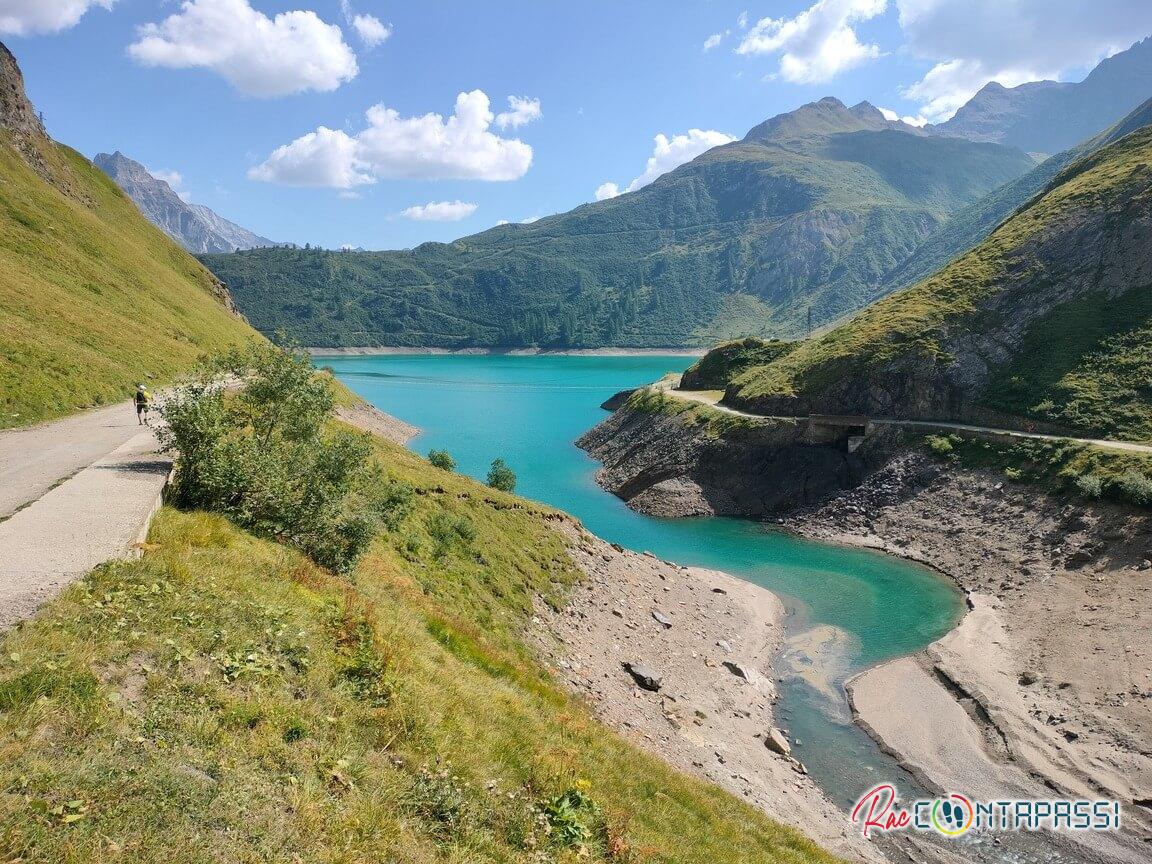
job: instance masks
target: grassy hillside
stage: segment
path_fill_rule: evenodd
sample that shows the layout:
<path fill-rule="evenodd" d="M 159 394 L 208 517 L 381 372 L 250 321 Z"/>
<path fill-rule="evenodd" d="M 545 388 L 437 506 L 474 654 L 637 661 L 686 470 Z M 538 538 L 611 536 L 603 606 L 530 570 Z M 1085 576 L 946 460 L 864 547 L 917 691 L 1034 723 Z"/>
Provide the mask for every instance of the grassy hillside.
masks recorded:
<path fill-rule="evenodd" d="M 791 351 L 798 342 L 766 341 L 750 337 L 718 345 L 702 357 L 684 372 L 679 387 L 686 390 L 723 390 L 731 380 L 741 373 L 751 368 L 765 365 Z"/>
<path fill-rule="evenodd" d="M 0 128 L 0 343 L 0 428 L 62 415 L 86 407 L 128 398 L 137 382 L 162 383 L 190 365 L 201 353 L 254 335 L 252 329 L 225 307 L 226 293 L 206 269 L 150 224 L 108 178 L 73 150 L 44 140 L 39 146 L 52 182 L 39 175 L 12 146 L 10 135 Z"/>
<path fill-rule="evenodd" d="M 1142 128 L 1072 164 L 1057 175 L 1047 189 L 1001 225 L 987 240 L 927 280 L 878 302 L 846 324 L 772 362 L 737 375 L 729 384 L 727 400 L 768 412 L 830 410 L 922 417 L 978 419 L 985 415 L 1006 423 L 1036 423 L 1078 433 L 1152 441 L 1152 261 L 1148 261 L 1152 226 L 1152 129 Z"/>
<path fill-rule="evenodd" d="M 687 778 L 603 728 L 538 665 L 520 639 L 537 593 L 557 602 L 576 575 L 559 535 L 547 523 L 560 515 L 445 472 L 392 445 L 379 444 L 388 480 L 410 504 L 347 580 L 337 579 L 287 548 L 249 536 L 218 517 L 165 509 L 154 525 L 144 560 L 101 567 L 0 646 L 0 858 L 30 862 L 364 862 L 683 862 L 831 862 L 815 846 L 716 788 Z"/>
<path fill-rule="evenodd" d="M 638 191 L 525 225 L 506 225 L 448 244 L 429 243 L 409 251 L 377 252 L 271 249 L 202 258 L 229 286 L 242 310 L 263 333 L 281 330 L 307 345 L 594 347 L 608 345 L 654 347 L 706 344 L 736 336 L 790 334 L 804 328 L 809 304 L 816 324 L 836 319 L 876 298 L 886 274 L 911 255 L 921 241 L 953 212 L 1032 168 L 1033 160 L 1014 148 L 923 135 L 887 120 L 866 102 L 852 108 L 827 98 L 757 127 L 742 141 L 714 149 Z"/>

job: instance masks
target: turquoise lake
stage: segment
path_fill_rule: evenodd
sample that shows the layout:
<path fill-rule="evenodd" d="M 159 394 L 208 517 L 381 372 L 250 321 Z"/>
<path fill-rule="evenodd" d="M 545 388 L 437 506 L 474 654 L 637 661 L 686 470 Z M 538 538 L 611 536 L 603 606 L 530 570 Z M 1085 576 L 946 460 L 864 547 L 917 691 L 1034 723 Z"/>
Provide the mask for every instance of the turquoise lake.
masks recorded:
<path fill-rule="evenodd" d="M 681 371 L 693 361 L 685 357 L 388 355 L 317 358 L 316 363 L 333 368 L 341 381 L 382 410 L 422 428 L 410 447 L 424 454 L 431 449 L 448 449 L 464 473 L 483 479 L 493 458 L 503 458 L 518 475 L 517 493 L 567 510 L 602 538 L 682 564 L 720 569 L 777 592 L 788 605 L 787 644 L 776 673 L 781 677 L 778 723 L 800 742 L 796 754 L 833 799 L 845 807 L 878 781 L 891 780 L 909 788 L 916 785 L 851 722 L 842 686 L 843 679 L 878 661 L 920 649 L 952 628 L 963 611 L 963 599 L 950 583 L 926 568 L 875 553 L 800 540 L 752 521 L 718 518 L 663 520 L 638 515 L 594 483 L 597 464 L 572 442 L 607 416 L 599 404 L 617 391 L 651 382 L 670 371 Z"/>

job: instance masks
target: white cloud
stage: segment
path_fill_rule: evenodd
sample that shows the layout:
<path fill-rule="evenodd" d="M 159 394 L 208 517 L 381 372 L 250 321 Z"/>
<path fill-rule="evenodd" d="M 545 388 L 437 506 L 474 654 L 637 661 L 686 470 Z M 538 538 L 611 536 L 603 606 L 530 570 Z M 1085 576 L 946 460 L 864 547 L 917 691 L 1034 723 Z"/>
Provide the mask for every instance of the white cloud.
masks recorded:
<path fill-rule="evenodd" d="M 510 127 L 517 128 L 540 119 L 542 115 L 540 100 L 536 98 L 531 99 L 523 97 L 508 96 L 509 110 L 496 115 L 495 123 L 498 128 L 503 129 Z"/>
<path fill-rule="evenodd" d="M 346 189 L 375 182 L 375 178 L 357 156 L 358 142 L 341 130 L 334 130 L 322 127 L 276 149 L 265 161 L 248 172 L 248 176 L 253 179 L 286 185 L 324 187 Z"/>
<path fill-rule="evenodd" d="M 183 200 L 187 202 L 191 200 L 191 193 L 184 188 L 184 179 L 182 175 L 179 171 L 166 169 L 156 169 L 148 168 L 147 171 L 155 178 L 163 181 Z"/>
<path fill-rule="evenodd" d="M 503 226 L 510 224 L 510 221 L 506 219 L 501 219 L 496 222 L 496 227 Z"/>
<path fill-rule="evenodd" d="M 935 64 L 922 79 L 904 90 L 904 95 L 920 104 L 922 114 L 935 122 L 945 119 L 992 79 L 1008 87 L 1034 80 L 1060 78 L 1068 72 L 1092 66 L 1152 32 L 1152 4 L 1144 0 L 1096 0 L 1090 4 L 1079 0 L 896 0 L 900 23 L 910 52 Z"/>
<path fill-rule="evenodd" d="M 878 107 L 878 109 L 885 119 L 891 122 L 895 122 L 899 121 L 912 126 L 919 127 L 926 125 L 929 121 L 922 116 L 915 116 L 907 115 L 902 117 L 894 110 L 883 107 Z"/>
<path fill-rule="evenodd" d="M 0 34 L 27 35 L 35 33 L 52 33 L 73 27 L 89 9 L 96 8 L 111 9 L 116 0 L 0 0 Z"/>
<path fill-rule="evenodd" d="M 459 221 L 473 215 L 478 208 L 477 204 L 457 200 L 450 202 L 433 202 L 423 205 L 412 206 L 402 211 L 401 215 L 411 220 L 444 222 Z"/>
<path fill-rule="evenodd" d="M 733 136 L 714 130 L 691 129 L 687 133 L 675 135 L 671 138 L 662 133 L 655 136 L 653 153 L 647 161 L 645 171 L 622 190 L 613 182 L 605 182 L 595 190 L 596 201 L 605 200 L 626 192 L 631 192 L 650 184 L 660 176 L 693 159 L 710 149 L 736 140 Z"/>
<path fill-rule="evenodd" d="M 375 48 L 388 39 L 392 34 L 392 29 L 390 25 L 386 25 L 373 15 L 355 13 L 349 0 L 340 0 L 341 13 L 344 19 L 356 32 L 362 42 L 369 48 Z"/>
<path fill-rule="evenodd" d="M 609 181 L 602 184 L 595 190 L 595 200 L 600 201 L 607 200 L 619 196 L 621 193 L 618 184 Z"/>
<path fill-rule="evenodd" d="M 707 52 L 712 50 L 719 46 L 727 34 L 728 31 L 714 33 L 708 37 L 703 44 L 703 50 Z"/>
<path fill-rule="evenodd" d="M 957 59 L 936 64 L 920 81 L 902 90 L 902 96 L 919 103 L 921 114 L 933 121 L 941 121 L 950 117 L 979 90 L 991 80 L 995 80 L 1008 88 L 1046 77 L 1044 73 L 1026 68 L 1004 68 L 994 71 L 980 61 Z"/>
<path fill-rule="evenodd" d="M 359 37 L 369 48 L 377 47 L 390 37 L 392 32 L 390 27 L 384 24 L 375 16 L 364 14 L 358 14 L 353 17 L 351 22 Z"/>
<path fill-rule="evenodd" d="M 145 24 L 138 29 L 138 41 L 129 46 L 128 54 L 143 65 L 176 68 L 205 68 L 216 72 L 241 92 L 258 97 L 280 96 L 309 90 L 331 91 L 358 75 L 356 58 L 338 26 L 325 23 L 313 11 L 289 11 L 270 18 L 248 4 L 248 0 L 182 0 L 180 11 L 157 23 Z"/>
<path fill-rule="evenodd" d="M 532 224 L 543 218 L 537 215 L 522 220 L 520 224 L 526 224 L 524 225 Z"/>
<path fill-rule="evenodd" d="M 789 81 L 800 83 L 820 83 L 881 54 L 879 46 L 860 42 L 852 25 L 874 18 L 885 11 L 887 0 L 818 0 L 811 7 L 790 19 L 762 18 L 749 30 L 735 51 L 743 55 L 780 54 L 779 74 Z"/>
<path fill-rule="evenodd" d="M 367 127 L 354 135 L 322 127 L 276 149 L 265 161 L 248 172 L 253 179 L 290 185 L 345 188 L 372 183 L 378 179 L 469 180 L 508 181 L 522 178 L 532 164 L 533 149 L 518 139 L 503 138 L 490 131 L 494 121 L 489 98 L 483 91 L 475 90 L 457 96 L 454 114 L 446 119 L 434 113 L 408 119 L 381 104 L 367 110 Z"/>
<path fill-rule="evenodd" d="M 749 21 L 749 14 L 747 11 L 743 11 L 738 15 L 737 24 L 740 29 L 747 29 Z"/>
<path fill-rule="evenodd" d="M 662 133 L 654 137 L 655 144 L 653 154 L 647 161 L 645 171 L 631 182 L 626 190 L 630 192 L 649 184 L 660 176 L 689 161 L 710 149 L 736 140 L 733 136 L 714 130 L 691 129 L 687 133 L 675 135 L 670 139 Z"/>

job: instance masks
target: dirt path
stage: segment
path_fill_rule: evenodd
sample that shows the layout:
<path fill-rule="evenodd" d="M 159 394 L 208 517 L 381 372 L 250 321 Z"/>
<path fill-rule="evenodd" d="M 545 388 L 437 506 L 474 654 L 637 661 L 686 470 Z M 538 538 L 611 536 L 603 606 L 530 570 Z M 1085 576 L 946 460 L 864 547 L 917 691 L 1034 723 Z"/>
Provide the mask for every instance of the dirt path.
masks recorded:
<path fill-rule="evenodd" d="M 1108 449 L 1113 449 L 1139 453 L 1152 454 L 1152 445 L 1106 439 L 1094 439 L 1026 432 L 944 421 L 922 421 L 880 417 L 871 417 L 873 424 L 879 424 L 927 430 L 951 430 L 995 435 L 1014 438 L 1053 441 L 1070 441 Z M 704 404 L 722 412 L 750 419 L 797 419 L 793 417 L 780 418 L 740 411 L 719 403 L 722 391 L 690 391 L 675 389 L 669 384 L 661 382 L 654 387 L 675 398 Z"/>

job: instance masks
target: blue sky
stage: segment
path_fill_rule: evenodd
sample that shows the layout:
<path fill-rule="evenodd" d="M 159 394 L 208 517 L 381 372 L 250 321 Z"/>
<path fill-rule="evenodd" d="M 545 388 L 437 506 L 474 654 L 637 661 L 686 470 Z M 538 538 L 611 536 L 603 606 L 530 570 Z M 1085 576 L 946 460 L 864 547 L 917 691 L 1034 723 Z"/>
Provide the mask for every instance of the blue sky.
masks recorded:
<path fill-rule="evenodd" d="M 729 135 L 738 136 L 768 117 L 829 94 L 852 104 L 863 99 L 911 118 L 940 120 L 992 77 L 1009 86 L 1044 76 L 1079 80 L 1098 60 L 1152 32 L 1152 5 L 1142 0 L 802 0 L 796 2 L 589 0 L 580 3 L 464 0 L 0 0 L 0 36 L 16 55 L 52 135 L 88 155 L 119 149 L 157 172 L 176 172 L 181 192 L 273 240 L 393 249 L 462 236 L 504 221 L 522 221 L 566 209 L 646 180 Z"/>

